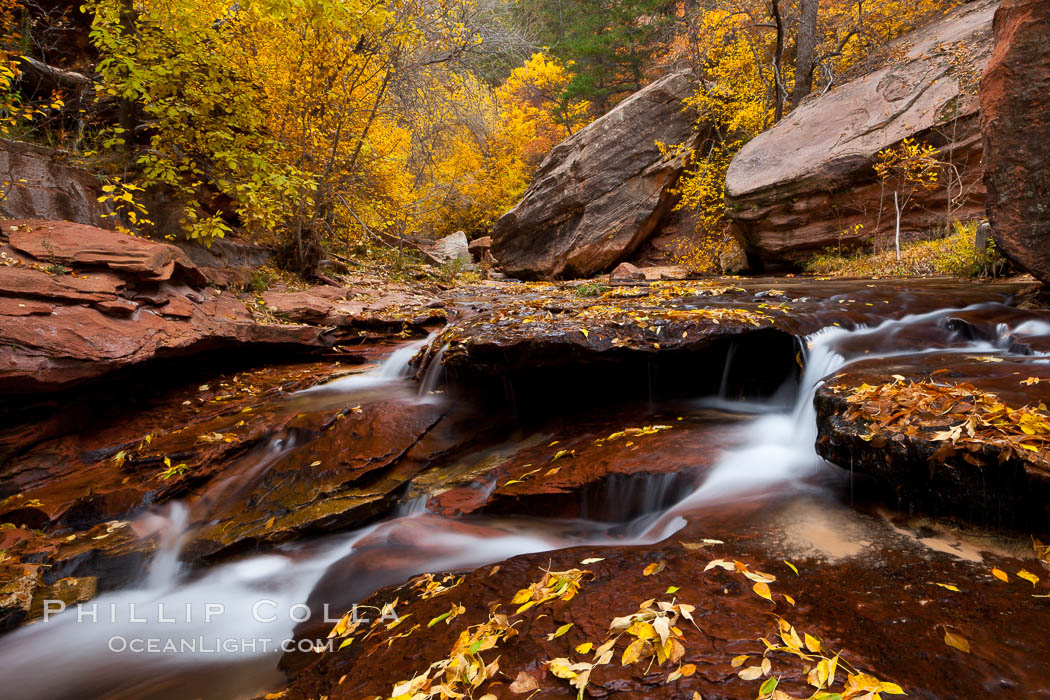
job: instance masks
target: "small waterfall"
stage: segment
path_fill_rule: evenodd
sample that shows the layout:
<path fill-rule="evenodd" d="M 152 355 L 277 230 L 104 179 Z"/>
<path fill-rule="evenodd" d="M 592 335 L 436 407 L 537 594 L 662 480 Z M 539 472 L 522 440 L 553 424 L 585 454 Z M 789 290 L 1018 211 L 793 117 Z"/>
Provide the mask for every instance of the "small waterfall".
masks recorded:
<path fill-rule="evenodd" d="M 169 504 L 167 514 L 165 518 L 166 523 L 162 528 L 159 538 L 158 547 L 150 568 L 146 584 L 148 588 L 157 588 L 169 585 L 176 580 L 180 570 L 179 554 L 186 535 L 188 520 L 188 508 L 181 502 L 176 501 Z"/>
<path fill-rule="evenodd" d="M 445 382 L 445 370 L 442 364 L 443 357 L 448 347 L 446 343 L 434 353 L 430 360 L 419 388 L 418 397 L 418 401 L 422 403 L 429 403 L 437 401 L 438 397 L 434 392 Z"/>
<path fill-rule="evenodd" d="M 411 361 L 418 352 L 432 342 L 436 336 L 433 332 L 429 337 L 402 345 L 384 359 L 381 364 L 366 372 L 347 376 L 298 392 L 298 396 L 321 393 L 347 393 L 360 390 L 385 387 L 407 379 L 412 375 Z"/>
<path fill-rule="evenodd" d="M 407 498 L 399 502 L 394 510 L 392 518 L 408 517 L 413 517 L 427 513 L 427 505 L 429 498 L 429 494 L 424 494 Z"/>

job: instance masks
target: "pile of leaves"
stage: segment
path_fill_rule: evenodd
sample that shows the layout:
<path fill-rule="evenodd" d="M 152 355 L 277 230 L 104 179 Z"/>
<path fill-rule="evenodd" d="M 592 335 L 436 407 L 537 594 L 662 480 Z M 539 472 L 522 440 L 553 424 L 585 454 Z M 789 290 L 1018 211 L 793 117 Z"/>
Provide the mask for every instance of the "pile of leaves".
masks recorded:
<path fill-rule="evenodd" d="M 396 684 L 391 693 L 392 700 L 428 700 L 432 698 L 446 699 L 467 697 L 484 683 L 495 678 L 499 670 L 498 658 L 486 662 L 480 654 L 495 648 L 501 641 L 519 634 L 514 626 L 522 620 L 516 618 L 531 607 L 556 600 L 568 601 L 575 597 L 583 583 L 594 574 L 590 571 L 573 568 L 565 571 L 544 570 L 543 577 L 517 592 L 511 603 L 520 606 L 510 615 L 498 612 L 498 605 L 490 611 L 487 621 L 466 628 L 460 634 L 446 658 L 440 659 L 410 679 Z M 453 603 L 449 612 L 432 619 L 426 626 L 430 627 L 443 621 L 447 623 L 465 611 L 462 605 Z M 440 582 L 434 587 L 436 579 L 423 577 L 423 586 L 415 586 L 424 594 L 434 591 L 430 597 L 444 593 L 436 589 L 445 585 Z M 559 629 L 553 636 L 561 636 L 571 627 L 571 623 Z M 488 694 L 482 700 L 496 697 Z"/>
<path fill-rule="evenodd" d="M 915 438 L 930 432 L 929 439 L 944 443 L 930 458 L 940 463 L 958 452 L 970 465 L 983 466 L 981 453 L 987 445 L 998 449 L 1000 463 L 1015 458 L 1050 470 L 1050 413 L 1045 403 L 1014 408 L 1003 403 L 995 393 L 983 391 L 969 383 L 949 384 L 932 380 L 910 381 L 899 375 L 894 375 L 893 382 L 873 385 L 865 383 L 855 388 L 833 387 L 836 393 L 848 392 L 846 399 L 850 407 L 843 417 L 848 421 L 864 421 L 870 431 L 860 437 L 875 444 L 896 433 Z"/>
<path fill-rule="evenodd" d="M 668 676 L 668 683 L 696 672 L 693 664 L 683 665 L 679 663 L 685 654 L 684 634 L 678 625 L 680 617 L 695 625 L 692 614 L 696 607 L 686 604 L 649 599 L 641 603 L 637 611 L 631 614 L 613 619 L 605 642 L 596 648 L 591 641 L 580 645 L 574 650 L 579 654 L 592 656 L 592 661 L 573 661 L 565 657 L 553 658 L 548 664 L 548 670 L 557 677 L 568 680 L 570 684 L 578 690 L 578 698 L 582 698 L 593 668 L 611 663 L 615 654 L 615 646 L 622 638 L 626 638 L 627 644 L 621 655 L 621 665 L 627 666 L 637 663 L 646 663 L 647 672 L 653 663 L 661 664 L 669 663 L 677 666 Z"/>

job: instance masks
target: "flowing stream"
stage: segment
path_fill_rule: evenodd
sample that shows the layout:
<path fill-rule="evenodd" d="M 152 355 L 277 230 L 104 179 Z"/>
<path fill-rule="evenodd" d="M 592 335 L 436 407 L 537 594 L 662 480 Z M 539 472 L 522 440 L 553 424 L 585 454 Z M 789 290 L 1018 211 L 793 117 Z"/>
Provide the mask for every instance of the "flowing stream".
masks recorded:
<path fill-rule="evenodd" d="M 950 311 L 940 311 L 849 331 L 832 326 L 806 338 L 802 379 L 788 381 L 776 395 L 761 399 L 731 399 L 727 394 L 725 371 L 719 396 L 695 400 L 694 405 L 748 416 L 738 429 L 742 440 L 721 454 L 703 479 L 683 487 L 664 477 L 608 488 L 602 497 L 614 501 L 639 488 L 651 490 L 640 499 L 646 512 L 632 523 L 478 516 L 463 522 L 428 513 L 426 497 L 407 498 L 390 518 L 354 532 L 330 535 L 191 573 L 178 565 L 188 511 L 201 505 L 176 503 L 149 517 L 163 524 L 162 547 L 139 586 L 103 594 L 94 600 L 18 630 L 0 639 L 0 663 L 10 679 L 3 696 L 14 699 L 89 697 L 126 698 L 247 698 L 281 685 L 284 676 L 276 669 L 283 641 L 292 639 L 295 625 L 311 612 L 305 603 L 327 570 L 337 562 L 352 566 L 355 557 L 395 542 L 411 541 L 413 550 L 402 566 L 357 577 L 351 582 L 362 598 L 382 586 L 399 583 L 418 573 L 470 569 L 517 555 L 583 545 L 652 543 L 666 538 L 682 527 L 688 514 L 711 504 L 748 498 L 773 488 L 803 492 L 822 488 L 806 478 L 830 468 L 815 454 L 816 422 L 813 395 L 823 378 L 855 359 L 924 351 L 915 341 L 916 334 L 928 348 L 941 336 L 940 351 L 1006 353 L 1016 335 L 1050 334 L 1050 328 L 1031 324 L 1001 329 L 999 340 L 960 342 L 943 329 Z M 409 360 L 432 339 L 405 344 L 372 372 L 338 379 L 292 396 L 292 402 L 336 401 L 351 405 L 375 396 L 401 395 L 405 401 L 439 401 L 437 371 L 426 377 L 418 393 L 409 377 Z M 157 647 L 131 649 L 132 640 L 148 637 L 161 640 Z M 238 484 L 219 482 L 213 500 Z M 291 447 L 277 440 L 268 448 L 275 454 Z M 327 615 L 332 624 L 344 611 L 330 610 Z"/>

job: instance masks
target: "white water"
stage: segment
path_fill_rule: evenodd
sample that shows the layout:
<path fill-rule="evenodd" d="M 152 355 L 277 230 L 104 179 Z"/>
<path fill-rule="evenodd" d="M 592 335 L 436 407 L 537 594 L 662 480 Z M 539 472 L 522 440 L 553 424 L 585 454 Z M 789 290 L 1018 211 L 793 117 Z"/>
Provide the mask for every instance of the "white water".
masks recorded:
<path fill-rule="evenodd" d="M 808 338 L 804 373 L 799 384 L 766 401 L 715 401 L 718 407 L 758 415 L 742 429 L 743 444 L 722 454 L 704 481 L 668 510 L 638 519 L 638 527 L 622 524 L 484 518 L 464 523 L 427 514 L 425 498 L 406 502 L 392 519 L 361 530 L 277 553 L 256 556 L 217 566 L 192 579 L 179 569 L 178 556 L 187 509 L 173 504 L 167 515 L 163 545 L 143 586 L 102 595 L 87 605 L 98 612 L 93 622 L 72 610 L 14 632 L 0 640 L 0 664 L 16 682 L 7 684 L 3 697 L 21 699 L 84 697 L 139 698 L 218 698 L 249 697 L 280 684 L 283 678 L 276 670 L 280 643 L 293 635 L 292 607 L 304 602 L 331 565 L 353 565 L 354 557 L 409 543 L 415 556 L 410 564 L 384 571 L 362 584 L 367 592 L 418 573 L 472 568 L 520 554 L 588 544 L 657 542 L 684 526 L 684 514 L 710 503 L 739 499 L 774 488 L 803 489 L 802 480 L 826 467 L 815 453 L 816 423 L 812 397 L 823 378 L 856 357 L 841 348 L 866 335 L 870 345 L 949 315 L 943 311 L 850 331 L 831 327 Z M 364 388 L 391 387 L 404 382 L 409 360 L 428 340 L 398 348 L 378 369 L 307 390 L 341 397 Z M 215 652 L 120 653 L 111 647 L 133 639 L 158 639 L 194 643 Z M 999 343 L 976 342 L 952 347 L 957 352 L 1004 352 L 1010 333 L 1002 333 Z M 654 509 L 667 501 L 668 480 L 656 480 L 642 501 Z M 222 650 L 222 640 L 255 640 L 255 649 L 240 645 Z M 1028 322 L 1012 331 L 1017 334 L 1050 333 Z M 205 622 L 207 606 L 222 606 L 222 613 Z M 915 347 L 903 347 L 885 354 L 916 353 Z M 268 601 L 261 610 L 251 608 L 260 601 Z M 269 649 L 261 648 L 261 640 L 269 640 Z M 785 400 L 793 389 L 794 401 Z"/>

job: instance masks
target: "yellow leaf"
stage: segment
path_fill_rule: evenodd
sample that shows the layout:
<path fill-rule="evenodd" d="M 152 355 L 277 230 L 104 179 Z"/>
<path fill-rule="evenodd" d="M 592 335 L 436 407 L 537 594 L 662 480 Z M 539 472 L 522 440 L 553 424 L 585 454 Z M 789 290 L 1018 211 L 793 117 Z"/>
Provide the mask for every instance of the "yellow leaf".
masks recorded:
<path fill-rule="evenodd" d="M 593 642 L 586 642 L 575 647 L 575 651 L 580 654 L 588 654 L 593 647 Z"/>
<path fill-rule="evenodd" d="M 996 578 L 1002 581 L 1007 582 L 1009 581 L 1009 577 L 1007 573 L 997 568 L 993 568 L 991 574 Z"/>
<path fill-rule="evenodd" d="M 1016 575 L 1021 578 L 1030 581 L 1033 585 L 1033 586 L 1039 582 L 1040 578 L 1036 575 L 1022 568 Z"/>
<path fill-rule="evenodd" d="M 547 636 L 548 641 L 552 640 L 561 636 L 566 633 L 573 627 L 574 623 L 566 623 L 558 628 L 555 632 Z"/>
<path fill-rule="evenodd" d="M 970 646 L 968 641 L 963 637 L 954 633 L 945 631 L 944 640 L 946 644 L 963 652 L 969 654 L 970 652 Z"/>
<path fill-rule="evenodd" d="M 653 563 L 645 567 L 643 571 L 643 576 L 649 576 L 660 572 L 665 568 L 665 564 L 661 559 L 661 561 Z"/>
<path fill-rule="evenodd" d="M 784 562 L 797 576 L 800 575 L 798 570 L 796 566 L 790 562 L 786 560 L 784 560 Z"/>
<path fill-rule="evenodd" d="M 733 658 L 730 665 L 734 668 L 740 667 L 750 657 L 747 655 L 740 655 Z"/>
<path fill-rule="evenodd" d="M 631 664 L 638 660 L 646 644 L 645 639 L 636 639 L 626 648 L 622 656 L 621 662 L 624 667 Z"/>
<path fill-rule="evenodd" d="M 669 586 L 665 592 L 667 594 L 672 594 L 680 590 L 680 588 L 676 586 Z"/>
<path fill-rule="evenodd" d="M 762 598 L 772 601 L 771 591 L 767 583 L 763 582 L 758 582 L 753 585 L 753 591 Z"/>
<path fill-rule="evenodd" d="M 952 584 L 948 584 L 935 582 L 935 585 L 939 586 L 948 590 L 955 592 L 959 592 L 959 588 Z"/>

